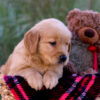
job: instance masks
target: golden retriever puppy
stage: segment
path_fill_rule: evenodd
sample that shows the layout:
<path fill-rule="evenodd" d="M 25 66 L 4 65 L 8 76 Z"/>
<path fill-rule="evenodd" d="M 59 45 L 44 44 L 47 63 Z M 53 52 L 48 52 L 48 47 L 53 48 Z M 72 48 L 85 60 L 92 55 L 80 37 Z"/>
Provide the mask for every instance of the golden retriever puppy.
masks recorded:
<path fill-rule="evenodd" d="M 3 74 L 14 75 L 19 75 L 25 78 L 31 87 L 35 89 L 36 90 L 40 90 L 44 85 L 47 89 L 51 89 L 57 85 L 59 78 L 63 77 L 62 76 L 63 70 L 63 66 L 66 65 L 69 59 L 70 46 L 71 40 L 71 33 L 68 29 L 62 22 L 58 20 L 53 18 L 49 18 L 41 21 L 34 26 L 25 34 L 23 39 L 15 48 L 13 52 L 10 56 L 7 62 L 2 66 L 1 70 Z"/>

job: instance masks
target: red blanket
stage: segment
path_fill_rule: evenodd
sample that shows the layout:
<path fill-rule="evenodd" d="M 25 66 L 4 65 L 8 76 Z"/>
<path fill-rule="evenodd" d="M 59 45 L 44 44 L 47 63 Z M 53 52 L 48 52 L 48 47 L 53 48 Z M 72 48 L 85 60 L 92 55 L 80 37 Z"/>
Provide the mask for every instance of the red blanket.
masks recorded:
<path fill-rule="evenodd" d="M 68 70 L 64 70 L 63 78 L 59 79 L 59 83 L 56 87 L 51 90 L 43 88 L 39 91 L 36 91 L 30 87 L 24 79 L 25 78 L 23 78 L 19 76 L 9 76 L 5 75 L 4 78 L 5 81 L 7 85 L 11 91 L 14 96 L 16 100 L 95 100 L 95 99 L 98 95 L 99 93 L 100 95 L 100 74 L 91 75 L 91 74 L 86 75 L 82 76 L 79 76 L 75 74 L 71 74 L 66 71 Z"/>

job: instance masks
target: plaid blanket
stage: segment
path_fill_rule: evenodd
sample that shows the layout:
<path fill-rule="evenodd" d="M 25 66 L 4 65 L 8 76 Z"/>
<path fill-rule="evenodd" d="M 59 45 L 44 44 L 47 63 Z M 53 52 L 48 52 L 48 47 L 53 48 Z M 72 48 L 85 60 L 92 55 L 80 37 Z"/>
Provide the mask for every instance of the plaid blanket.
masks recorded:
<path fill-rule="evenodd" d="M 86 75 L 82 76 L 80 76 L 76 74 L 71 74 L 69 73 L 65 70 L 62 78 L 60 80 L 59 78 L 59 83 L 56 87 L 51 90 L 47 89 L 46 90 L 44 86 L 40 91 L 36 91 L 30 87 L 26 81 L 22 77 L 18 76 L 9 76 L 5 75 L 4 78 L 5 81 L 7 85 L 11 91 L 14 96 L 16 100 L 95 100 L 95 99 L 98 95 L 99 93 L 100 95 L 100 74 L 91 75 L 91 74 Z"/>

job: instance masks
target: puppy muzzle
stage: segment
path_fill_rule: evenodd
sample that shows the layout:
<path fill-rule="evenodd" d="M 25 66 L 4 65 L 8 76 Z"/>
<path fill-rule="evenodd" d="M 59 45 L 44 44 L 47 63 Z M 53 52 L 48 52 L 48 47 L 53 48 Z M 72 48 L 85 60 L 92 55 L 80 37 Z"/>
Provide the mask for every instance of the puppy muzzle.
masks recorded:
<path fill-rule="evenodd" d="M 66 61 L 67 57 L 66 55 L 61 55 L 59 58 L 59 63 L 64 63 Z"/>

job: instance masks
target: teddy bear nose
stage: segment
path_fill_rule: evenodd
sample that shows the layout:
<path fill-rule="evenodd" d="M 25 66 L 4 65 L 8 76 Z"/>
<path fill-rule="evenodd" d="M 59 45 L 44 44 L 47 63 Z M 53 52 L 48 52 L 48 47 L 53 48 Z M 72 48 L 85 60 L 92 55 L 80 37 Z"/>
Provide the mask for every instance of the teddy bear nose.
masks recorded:
<path fill-rule="evenodd" d="M 90 38 L 94 37 L 95 33 L 92 29 L 87 29 L 87 31 L 86 29 L 84 33 L 85 35 L 86 36 Z"/>
<path fill-rule="evenodd" d="M 85 27 L 81 28 L 78 32 L 78 35 L 81 41 L 88 44 L 93 44 L 97 42 L 99 38 L 99 35 L 96 30 L 90 27 Z"/>
<path fill-rule="evenodd" d="M 61 63 L 65 62 L 67 58 L 66 55 L 62 55 L 59 57 L 60 61 L 59 62 Z"/>

